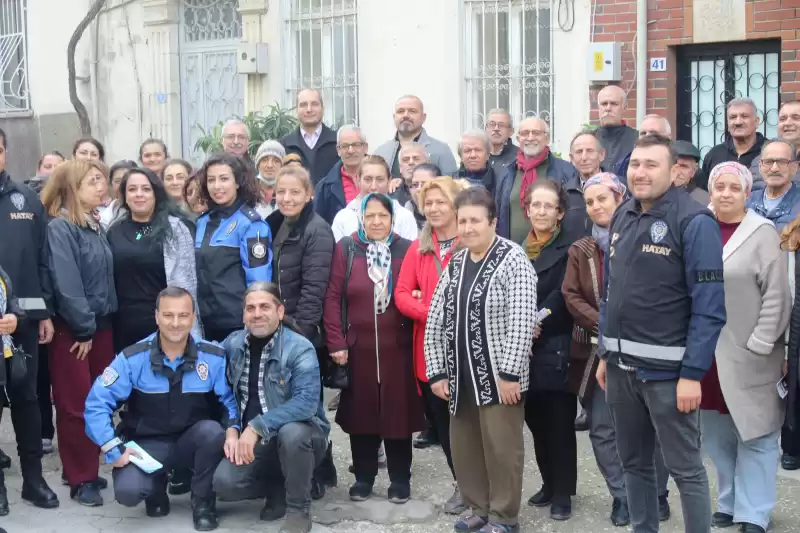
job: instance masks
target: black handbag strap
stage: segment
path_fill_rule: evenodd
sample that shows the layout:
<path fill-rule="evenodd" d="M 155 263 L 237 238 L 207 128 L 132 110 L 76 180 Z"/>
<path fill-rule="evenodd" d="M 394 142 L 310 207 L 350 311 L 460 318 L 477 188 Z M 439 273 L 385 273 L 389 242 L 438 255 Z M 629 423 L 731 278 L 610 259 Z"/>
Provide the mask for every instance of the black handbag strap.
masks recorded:
<path fill-rule="evenodd" d="M 342 331 L 343 337 L 346 337 L 348 328 L 347 295 L 347 289 L 350 278 L 355 252 L 355 244 L 352 237 L 344 237 L 342 240 L 348 239 L 346 243 L 342 243 L 345 245 L 346 269 L 344 281 L 341 293 L 341 309 Z"/>

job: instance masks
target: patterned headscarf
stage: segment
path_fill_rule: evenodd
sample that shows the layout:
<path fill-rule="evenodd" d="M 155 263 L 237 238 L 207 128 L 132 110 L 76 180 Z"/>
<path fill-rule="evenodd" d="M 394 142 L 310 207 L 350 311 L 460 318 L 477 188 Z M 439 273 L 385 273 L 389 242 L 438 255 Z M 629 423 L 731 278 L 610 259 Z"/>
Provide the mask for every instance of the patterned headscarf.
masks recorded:
<path fill-rule="evenodd" d="M 589 186 L 600 184 L 605 186 L 621 196 L 625 196 L 627 189 L 626 187 L 615 174 L 608 172 L 601 172 L 591 177 L 584 182 L 583 187 L 584 192 Z"/>
<path fill-rule="evenodd" d="M 708 192 L 712 191 L 716 180 L 722 175 L 727 174 L 731 174 L 737 176 L 740 181 L 745 194 L 749 194 L 752 188 L 753 181 L 753 177 L 749 169 L 743 165 L 737 162 L 724 162 L 715 166 L 710 173 L 708 183 Z"/>
<path fill-rule="evenodd" d="M 377 314 L 382 314 L 387 310 L 391 300 L 392 288 L 392 266 L 390 246 L 393 240 L 395 222 L 394 203 L 388 196 L 378 193 L 370 193 L 363 198 L 358 215 L 359 227 L 357 236 L 360 242 L 366 244 L 366 255 L 368 276 L 374 282 L 374 298 L 375 310 Z M 367 204 L 373 198 L 383 198 L 387 200 L 390 206 L 389 211 L 392 220 L 389 234 L 384 240 L 376 241 L 367 237 L 364 218 Z"/>

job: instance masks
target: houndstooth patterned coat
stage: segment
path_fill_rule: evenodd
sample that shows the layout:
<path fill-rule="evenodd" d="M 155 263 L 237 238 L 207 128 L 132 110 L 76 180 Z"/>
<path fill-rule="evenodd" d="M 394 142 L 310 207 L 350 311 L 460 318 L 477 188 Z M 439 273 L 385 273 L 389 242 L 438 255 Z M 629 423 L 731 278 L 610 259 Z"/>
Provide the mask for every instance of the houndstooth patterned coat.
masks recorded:
<path fill-rule="evenodd" d="M 521 391 L 526 391 L 529 383 L 529 364 L 537 309 L 536 272 L 521 247 L 503 237 L 497 237 L 487 254 L 464 303 L 460 299 L 464 260 L 468 260 L 469 250 L 465 249 L 455 254 L 441 276 L 432 299 L 425 329 L 424 346 L 428 377 L 431 383 L 447 378 L 449 382 L 451 414 L 455 414 L 458 405 L 461 383 L 459 371 L 471 371 L 472 393 L 480 406 L 500 403 L 497 387 L 497 378 L 519 382 Z M 460 354 L 456 335 L 463 331 L 465 319 L 470 336 L 465 343 L 471 368 L 460 368 L 465 355 Z"/>

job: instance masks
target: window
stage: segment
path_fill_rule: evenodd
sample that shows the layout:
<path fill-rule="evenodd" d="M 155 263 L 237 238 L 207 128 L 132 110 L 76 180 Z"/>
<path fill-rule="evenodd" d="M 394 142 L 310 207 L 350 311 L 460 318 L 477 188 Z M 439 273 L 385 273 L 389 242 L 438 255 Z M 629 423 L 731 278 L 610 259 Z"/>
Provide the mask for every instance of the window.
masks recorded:
<path fill-rule="evenodd" d="M 552 35 L 551 28 L 551 0 L 462 0 L 465 11 L 463 37 L 465 54 L 466 93 L 465 128 L 482 127 L 487 112 L 493 108 L 507 109 L 516 122 L 526 116 L 538 116 L 552 125 L 552 88 L 553 78 L 551 66 Z"/>
<path fill-rule="evenodd" d="M 25 0 L 0 0 L 0 116 L 20 112 L 30 111 L 30 106 L 27 79 L 26 46 L 26 17 Z"/>
<path fill-rule="evenodd" d="M 294 106 L 297 92 L 305 87 L 319 89 L 323 96 L 325 107 L 325 123 L 334 128 L 346 123 L 358 123 L 358 89 L 356 0 L 286 0 L 287 10 L 285 40 L 286 60 L 286 105 Z"/>

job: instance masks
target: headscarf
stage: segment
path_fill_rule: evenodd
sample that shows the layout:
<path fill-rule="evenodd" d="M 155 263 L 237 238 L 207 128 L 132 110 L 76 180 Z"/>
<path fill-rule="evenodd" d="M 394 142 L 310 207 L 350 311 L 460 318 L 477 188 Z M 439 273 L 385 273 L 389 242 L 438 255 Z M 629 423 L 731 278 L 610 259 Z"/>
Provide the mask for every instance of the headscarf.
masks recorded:
<path fill-rule="evenodd" d="M 601 172 L 587 179 L 583 186 L 584 191 L 589 187 L 595 185 L 603 185 L 621 197 L 624 197 L 628 190 L 615 174 L 608 172 Z M 604 228 L 593 223 L 592 232 L 592 236 L 595 240 L 598 246 L 604 253 L 608 252 L 610 244 L 609 239 L 609 228 Z"/>
<path fill-rule="evenodd" d="M 752 190 L 753 177 L 749 169 L 740 163 L 731 161 L 718 164 L 711 170 L 708 182 L 708 192 L 712 191 L 716 180 L 722 175 L 727 174 L 731 174 L 737 176 L 746 195 Z"/>
<path fill-rule="evenodd" d="M 380 193 L 369 193 L 362 199 L 358 217 L 359 227 L 357 235 L 359 241 L 366 245 L 366 255 L 368 276 L 374 282 L 374 302 L 376 314 L 382 314 L 387 310 L 391 300 L 392 288 L 392 262 L 390 246 L 393 240 L 395 223 L 394 202 L 387 196 Z M 389 212 L 392 220 L 389 234 L 385 239 L 378 241 L 367 238 L 364 218 L 367 204 L 373 198 L 385 198 L 388 202 L 390 207 Z"/>

